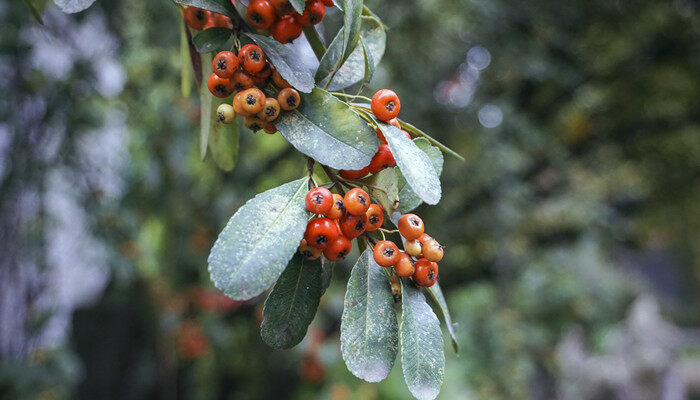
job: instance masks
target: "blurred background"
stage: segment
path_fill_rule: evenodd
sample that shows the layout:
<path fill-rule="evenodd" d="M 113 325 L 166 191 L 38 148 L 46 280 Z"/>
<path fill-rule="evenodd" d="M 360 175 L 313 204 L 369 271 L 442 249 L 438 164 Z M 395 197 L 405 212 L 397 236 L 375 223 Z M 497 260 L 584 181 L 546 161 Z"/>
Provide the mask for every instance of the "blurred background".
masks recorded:
<path fill-rule="evenodd" d="M 393 87 L 402 99 L 402 116 L 465 156 L 466 163 L 446 155 L 441 204 L 418 209 L 434 236 L 449 249 L 441 265 L 441 283 L 457 325 L 459 356 L 446 344 L 447 368 L 440 399 L 700 399 L 700 28 L 697 3 L 691 0 L 527 0 L 428 0 L 395 2 L 365 1 L 389 26 L 387 51 L 370 89 Z M 300 176 L 306 160 L 280 137 L 242 131 L 240 156 L 233 172 L 221 172 L 210 159 L 199 162 L 198 96 L 182 97 L 180 86 L 179 11 L 170 1 L 98 1 L 85 12 L 68 15 L 49 5 L 43 14 L 44 27 L 35 22 L 22 1 L 3 1 L 0 10 L 0 399 L 409 399 L 398 361 L 387 381 L 370 385 L 351 376 L 340 357 L 338 335 L 345 285 L 352 263 L 341 263 L 305 340 L 293 350 L 272 351 L 258 337 L 262 298 L 237 303 L 222 296 L 209 282 L 205 257 L 230 215 L 254 194 Z M 328 11 L 330 25 L 340 14 Z"/>

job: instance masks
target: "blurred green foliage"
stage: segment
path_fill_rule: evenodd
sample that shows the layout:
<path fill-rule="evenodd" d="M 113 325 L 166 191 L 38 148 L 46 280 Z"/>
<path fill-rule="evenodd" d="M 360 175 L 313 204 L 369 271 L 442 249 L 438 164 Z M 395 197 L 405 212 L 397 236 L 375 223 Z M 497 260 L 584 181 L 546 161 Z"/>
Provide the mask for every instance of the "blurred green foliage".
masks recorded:
<path fill-rule="evenodd" d="M 700 165 L 698 13 L 693 2 L 544 0 L 515 3 L 502 0 L 430 0 L 398 2 L 367 1 L 389 28 L 386 54 L 370 88 L 393 87 L 402 99 L 401 116 L 467 157 L 465 164 L 447 155 L 442 177 L 444 196 L 439 206 L 419 208 L 433 236 L 448 248 L 439 275 L 455 320 L 461 352 L 458 357 L 446 346 L 448 361 L 441 399 L 554 398 L 561 371 L 555 348 L 565 334 L 578 326 L 594 351 L 601 347 L 600 338 L 625 316 L 632 301 L 643 292 L 661 297 L 666 315 L 681 326 L 698 327 L 700 312 Z M 242 132 L 238 164 L 231 173 L 219 171 L 211 159 L 199 162 L 198 98 L 180 95 L 179 12 L 170 2 L 129 0 L 98 3 L 86 13 L 104 13 L 110 29 L 118 35 L 127 81 L 123 93 L 108 105 L 128 114 L 130 164 L 126 173 L 128 188 L 120 204 L 99 217 L 97 225 L 104 240 L 114 249 L 112 280 L 98 304 L 75 314 L 71 341 L 63 348 L 29 358 L 20 369 L 0 368 L 0 392 L 19 398 L 198 398 L 259 399 L 264 398 L 401 399 L 409 397 L 397 365 L 385 382 L 374 386 L 353 378 L 344 366 L 338 351 L 338 325 L 350 263 L 337 264 L 333 283 L 304 342 L 296 349 L 272 352 L 259 339 L 260 301 L 232 303 L 219 298 L 209 282 L 205 259 L 216 236 L 232 213 L 254 194 L 300 176 L 306 160 L 280 137 Z M 2 20 L 16 30 L 34 21 L 20 2 L 4 5 Z M 490 65 L 476 72 L 467 68 L 467 50 L 479 45 L 490 54 Z M 492 128 L 483 127 L 477 116 L 489 104 L 501 110 L 503 122 Z M 467 104 L 445 104 L 442 87 L 470 97 Z M 85 101 L 85 119 L 105 105 Z M 3 53 L 26 52 L 3 41 Z"/>

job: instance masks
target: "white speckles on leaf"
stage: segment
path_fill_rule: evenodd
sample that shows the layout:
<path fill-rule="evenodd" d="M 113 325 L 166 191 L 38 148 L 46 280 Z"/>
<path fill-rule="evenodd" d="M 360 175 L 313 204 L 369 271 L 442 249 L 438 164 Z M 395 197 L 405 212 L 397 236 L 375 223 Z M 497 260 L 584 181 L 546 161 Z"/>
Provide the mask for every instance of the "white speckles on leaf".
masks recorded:
<path fill-rule="evenodd" d="M 433 205 L 438 203 L 441 197 L 441 187 L 438 175 L 429 156 L 417 146 L 415 142 L 409 139 L 396 127 L 383 123 L 379 123 L 379 127 L 384 135 L 395 159 L 397 165 L 408 184 L 416 195 L 427 204 Z"/>
<path fill-rule="evenodd" d="M 398 325 L 389 284 L 382 269 L 374 260 L 371 249 L 367 249 L 359 258 L 351 273 L 345 298 L 341 324 L 341 350 L 342 356 L 349 370 L 356 376 L 368 382 L 378 382 L 386 378 L 393 366 L 398 349 Z"/>
<path fill-rule="evenodd" d="M 402 299 L 401 346 L 401 359 L 404 377 L 410 392 L 420 400 L 433 400 L 439 393 L 444 373 L 445 361 L 443 349 L 443 341 L 439 321 L 428 304 L 423 294 L 411 283 L 406 280 L 402 280 Z"/>
<path fill-rule="evenodd" d="M 301 92 L 308 93 L 314 88 L 314 81 L 312 73 L 301 60 L 298 54 L 292 45 L 288 45 L 282 44 L 269 37 L 250 33 L 246 34 L 260 46 L 280 74 L 288 83 Z"/>
<path fill-rule="evenodd" d="M 329 86 L 329 90 L 338 90 L 343 89 L 362 80 L 365 75 L 365 59 L 363 49 L 358 45 L 335 75 L 332 82 Z M 362 21 L 360 35 L 367 51 L 370 55 L 375 68 L 377 67 L 385 52 L 386 40 L 386 34 L 379 21 L 370 17 L 362 17 Z M 334 40 L 329 47 L 330 48 L 335 44 L 336 40 Z M 321 79 L 324 79 L 324 84 L 327 79 L 327 75 Z"/>
<path fill-rule="evenodd" d="M 407 213 L 418 207 L 423 201 L 416 195 L 411 186 L 407 184 L 406 180 L 400 172 L 398 172 L 398 182 L 400 203 L 398 209 L 401 214 Z M 439 177 L 442 171 L 444 160 L 442 153 L 437 147 L 432 146 L 428 140 L 424 138 L 415 138 L 414 142 L 420 150 L 427 154 L 430 159 L 435 171 Z"/>
<path fill-rule="evenodd" d="M 309 214 L 304 205 L 304 198 L 307 191 L 307 177 L 280 186 L 257 195 L 238 210 L 229 221 L 215 242 L 208 259 L 211 278 L 215 285 L 231 298 L 241 300 L 246 300 L 258 295 L 270 286 L 279 276 L 296 251 L 306 226 L 306 222 Z"/>
<path fill-rule="evenodd" d="M 378 142 L 375 132 L 354 112 L 344 103 L 322 89 L 316 88 L 309 94 L 301 94 L 301 105 L 295 110 L 282 113 L 275 123 L 278 130 L 296 149 L 322 163 L 336 169 L 358 170 L 368 165 L 377 150 Z"/>

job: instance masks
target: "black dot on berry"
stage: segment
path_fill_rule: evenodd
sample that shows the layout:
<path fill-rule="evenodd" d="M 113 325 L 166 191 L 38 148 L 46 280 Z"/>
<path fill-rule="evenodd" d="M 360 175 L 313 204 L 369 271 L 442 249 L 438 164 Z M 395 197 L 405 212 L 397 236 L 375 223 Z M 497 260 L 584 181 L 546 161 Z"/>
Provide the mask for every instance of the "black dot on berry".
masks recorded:
<path fill-rule="evenodd" d="M 227 69 L 227 65 L 226 60 L 222 59 L 219 59 L 217 65 L 217 69 L 218 69 L 223 71 Z"/>
<path fill-rule="evenodd" d="M 386 109 L 391 112 L 392 111 L 393 111 L 395 107 L 395 103 L 393 101 L 389 101 L 385 106 Z"/>
<path fill-rule="evenodd" d="M 255 105 L 257 102 L 257 100 L 255 96 L 251 94 L 246 97 L 246 103 L 249 105 Z"/>

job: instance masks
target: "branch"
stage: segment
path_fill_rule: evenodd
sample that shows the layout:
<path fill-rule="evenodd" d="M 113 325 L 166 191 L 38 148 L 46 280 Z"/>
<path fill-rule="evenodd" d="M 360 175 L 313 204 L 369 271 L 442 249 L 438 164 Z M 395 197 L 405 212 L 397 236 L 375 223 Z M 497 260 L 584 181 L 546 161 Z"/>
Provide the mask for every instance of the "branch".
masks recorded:
<path fill-rule="evenodd" d="M 325 172 L 331 180 L 333 182 L 334 186 L 340 195 L 345 196 L 345 192 L 337 176 L 332 170 L 330 167 L 321 164 L 322 167 Z"/>

